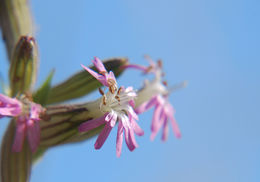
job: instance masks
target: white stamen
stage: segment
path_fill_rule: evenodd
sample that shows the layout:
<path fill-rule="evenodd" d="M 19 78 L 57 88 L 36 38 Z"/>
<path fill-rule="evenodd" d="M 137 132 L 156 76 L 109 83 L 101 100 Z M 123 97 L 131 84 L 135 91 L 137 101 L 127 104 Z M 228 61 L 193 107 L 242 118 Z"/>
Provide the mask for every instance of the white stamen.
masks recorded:
<path fill-rule="evenodd" d="M 112 93 L 110 90 L 105 94 L 103 96 L 105 99 L 105 104 L 103 100 L 100 103 L 100 109 L 103 113 L 110 112 L 115 112 L 116 116 L 117 114 L 118 119 L 122 119 L 125 120 L 127 116 L 127 113 L 132 113 L 132 108 L 129 104 L 130 101 L 134 99 L 137 95 L 134 90 L 130 87 L 124 89 L 120 87 L 121 88 L 114 90 Z"/>

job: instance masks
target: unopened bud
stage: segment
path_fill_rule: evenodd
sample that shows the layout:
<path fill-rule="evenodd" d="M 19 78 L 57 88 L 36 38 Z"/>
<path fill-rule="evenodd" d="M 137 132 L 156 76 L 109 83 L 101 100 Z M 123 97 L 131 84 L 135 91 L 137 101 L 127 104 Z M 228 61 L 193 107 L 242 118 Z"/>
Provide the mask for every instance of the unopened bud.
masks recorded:
<path fill-rule="evenodd" d="M 14 50 L 12 58 L 10 67 L 9 76 L 10 82 L 11 96 L 14 96 L 19 93 L 20 94 L 27 92 L 29 92 L 36 79 L 37 68 L 38 56 L 38 51 L 36 43 L 34 38 L 29 36 L 21 36 Z"/>

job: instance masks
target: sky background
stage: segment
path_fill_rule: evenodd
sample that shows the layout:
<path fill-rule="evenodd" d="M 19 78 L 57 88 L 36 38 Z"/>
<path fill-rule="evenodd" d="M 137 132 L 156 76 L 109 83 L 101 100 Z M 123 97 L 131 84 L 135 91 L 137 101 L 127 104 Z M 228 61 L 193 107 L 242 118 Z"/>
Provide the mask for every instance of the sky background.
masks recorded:
<path fill-rule="evenodd" d="M 129 182 L 138 181 L 189 182 L 193 181 L 204 182 L 260 182 L 260 131 L 260 119 L 259 115 L 260 97 L 260 52 L 259 48 L 260 36 L 259 11 L 260 1 L 256 0 L 159 0 L 98 0 L 94 1 L 86 0 L 71 1 L 61 0 L 32 0 L 32 10 L 35 16 L 36 28 L 36 38 L 39 44 L 41 62 L 37 87 L 45 79 L 52 68 L 56 69 L 53 84 L 58 83 L 77 71 L 81 69 L 80 64 L 90 65 L 92 57 L 97 56 L 103 59 L 113 57 L 128 57 L 132 63 L 147 64 L 143 58 L 143 54 L 148 54 L 155 60 L 159 58 L 163 60 L 167 80 L 171 86 L 187 79 L 189 83 L 187 88 L 177 91 L 169 97 L 176 110 L 176 118 L 183 135 L 182 139 L 176 139 L 171 130 L 167 143 L 160 142 L 160 133 L 154 142 L 150 142 L 150 124 L 152 117 L 152 110 L 140 116 L 140 125 L 145 131 L 145 137 L 136 137 L 139 147 L 133 152 L 129 152 L 124 142 L 121 158 L 117 158 L 115 152 L 116 129 L 115 128 L 100 151 L 93 150 L 96 138 L 80 144 L 58 147 L 48 151 L 41 162 L 34 166 L 31 179 L 32 182 L 45 182 L 98 181 Z M 143 76 L 136 71 L 128 71 L 117 81 L 124 86 L 133 85 L 138 89 L 142 84 Z M 0 45 L 1 73 L 2 79 L 7 80 L 7 72 L 8 68 L 4 46 L 2 41 Z M 93 94 L 75 102 L 92 100 L 97 98 L 97 94 Z M 1 130 L 2 135 L 9 120 L 2 119 Z"/>

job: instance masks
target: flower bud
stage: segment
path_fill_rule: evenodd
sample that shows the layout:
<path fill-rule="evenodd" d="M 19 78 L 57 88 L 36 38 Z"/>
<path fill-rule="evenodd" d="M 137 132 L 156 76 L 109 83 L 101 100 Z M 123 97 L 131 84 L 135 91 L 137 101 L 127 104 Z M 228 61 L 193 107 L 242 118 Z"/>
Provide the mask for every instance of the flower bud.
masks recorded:
<path fill-rule="evenodd" d="M 9 74 L 10 86 L 11 93 L 10 93 L 12 97 L 18 94 L 21 94 L 30 91 L 30 90 L 36 79 L 37 67 L 38 55 L 38 51 L 36 43 L 34 38 L 29 36 L 21 36 L 14 50 L 11 62 Z"/>

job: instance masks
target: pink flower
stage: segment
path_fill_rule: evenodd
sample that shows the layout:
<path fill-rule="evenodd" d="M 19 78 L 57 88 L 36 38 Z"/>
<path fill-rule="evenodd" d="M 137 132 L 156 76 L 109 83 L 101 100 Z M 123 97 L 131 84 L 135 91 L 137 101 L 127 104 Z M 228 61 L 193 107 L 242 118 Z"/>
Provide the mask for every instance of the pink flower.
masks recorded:
<path fill-rule="evenodd" d="M 108 74 L 99 75 L 88 68 L 84 68 L 97 79 L 105 86 L 109 87 L 109 91 L 105 94 L 100 88 L 100 93 L 103 95 L 101 99 L 98 100 L 99 104 L 99 110 L 104 114 L 102 117 L 90 120 L 83 123 L 79 126 L 79 132 L 87 132 L 92 130 L 104 124 L 105 124 L 104 128 L 99 135 L 95 143 L 95 149 L 100 149 L 103 145 L 106 140 L 112 129 L 115 125 L 117 121 L 119 122 L 118 127 L 117 133 L 116 148 L 116 155 L 119 157 L 121 154 L 123 139 L 123 135 L 125 136 L 125 140 L 128 147 L 131 152 L 138 146 L 134 134 L 141 136 L 144 134 L 143 130 L 139 126 L 136 121 L 139 118 L 133 109 L 133 99 L 137 96 L 135 92 L 132 87 L 125 88 L 121 87 L 118 90 L 117 84 L 113 72 L 108 73 L 113 76 L 106 75 Z M 101 61 L 96 58 L 94 62 L 93 62 L 97 68 L 101 72 L 106 71 Z M 109 79 L 113 79 L 113 82 L 110 82 Z"/>
<path fill-rule="evenodd" d="M 105 86 L 110 87 L 112 87 L 110 86 L 116 84 L 116 80 L 113 72 L 111 71 L 108 73 L 100 59 L 96 57 L 95 56 L 93 61 L 92 61 L 95 66 L 99 72 L 99 73 L 96 72 L 87 67 L 83 66 L 85 65 L 80 65 L 87 71 L 100 82 Z"/>
<path fill-rule="evenodd" d="M 79 127 L 79 132 L 87 132 L 100 126 L 101 125 L 106 124 L 98 137 L 95 144 L 95 149 L 100 149 L 103 145 L 115 124 L 116 124 L 116 121 L 119 121 L 118 128 L 116 146 L 116 155 L 119 157 L 121 153 L 123 138 L 123 134 L 124 132 L 126 144 L 131 152 L 138 146 L 136 142 L 134 134 L 141 136 L 144 134 L 143 130 L 139 126 L 136 121 L 138 118 L 130 103 L 132 103 L 134 97 L 136 97 L 136 94 L 131 87 L 125 89 L 121 89 L 121 91 L 113 94 L 109 91 L 105 96 L 104 94 L 100 102 L 100 110 L 105 113 L 102 117 L 84 122 Z"/>
<path fill-rule="evenodd" d="M 162 140 L 166 142 L 168 135 L 168 123 L 170 120 L 171 125 L 176 137 L 178 138 L 182 137 L 177 123 L 174 117 L 175 112 L 173 108 L 169 102 L 168 101 L 166 96 L 156 95 L 146 102 L 141 105 L 135 110 L 137 114 L 143 113 L 144 112 L 148 110 L 154 106 L 155 110 L 153 116 L 151 128 L 152 133 L 151 136 L 151 140 L 154 140 L 155 137 L 161 128 L 163 127 L 163 131 Z"/>
<path fill-rule="evenodd" d="M 16 132 L 12 149 L 15 152 L 21 152 L 24 141 L 26 134 L 32 152 L 36 151 L 40 141 L 40 123 L 39 125 L 40 117 L 40 113 L 44 111 L 43 110 L 42 107 L 38 104 L 31 102 L 29 104 L 30 109 L 29 113 L 23 114 L 18 116 L 16 120 Z"/>
<path fill-rule="evenodd" d="M 181 135 L 180 131 L 174 116 L 175 111 L 172 106 L 168 100 L 168 96 L 171 91 L 175 89 L 175 87 L 169 90 L 165 81 L 162 82 L 162 76 L 164 75 L 162 71 L 162 61 L 159 60 L 157 63 L 153 62 L 150 57 L 147 56 L 147 58 L 150 63 L 151 64 L 147 67 L 136 65 L 131 65 L 127 67 L 134 68 L 143 71 L 144 74 L 153 73 L 155 76 L 154 80 L 150 81 L 146 80 L 144 86 L 138 93 L 138 98 L 137 103 L 138 107 L 135 110 L 137 114 L 141 114 L 149 109 L 154 106 L 155 108 L 152 121 L 151 128 L 151 140 L 153 140 L 161 128 L 163 128 L 163 133 L 162 140 L 165 141 L 168 135 L 168 124 L 170 120 L 174 132 L 176 137 L 180 139 Z M 180 85 L 181 86 L 184 84 Z"/>
<path fill-rule="evenodd" d="M 40 128 L 39 124 L 40 118 L 40 113 L 43 112 L 43 108 L 38 104 L 32 102 L 27 99 L 28 98 L 23 97 L 19 100 L 14 98 L 10 98 L 1 94 L 0 95 L 0 117 L 7 116 L 17 117 L 16 118 L 16 131 L 14 139 L 14 141 L 12 149 L 14 152 L 21 152 L 24 141 L 25 136 L 27 135 L 27 138 L 32 152 L 35 152 L 39 143 L 40 139 Z"/>

